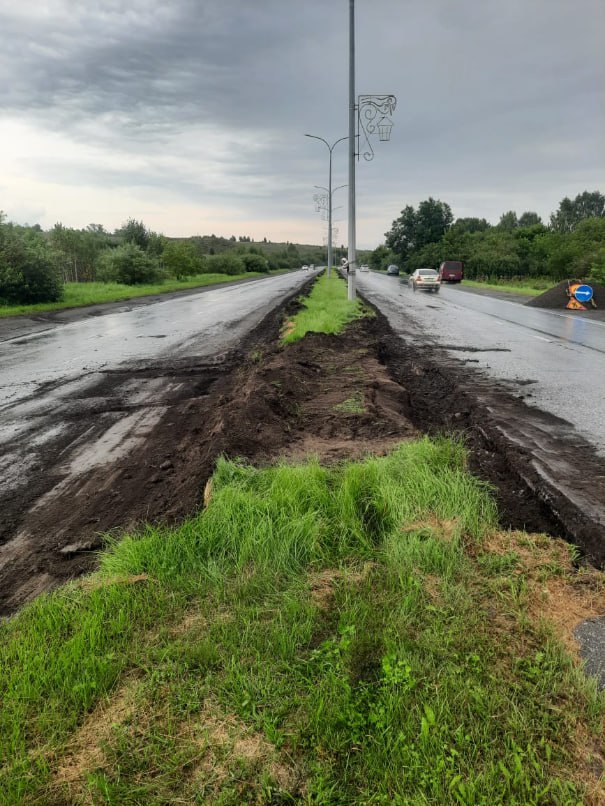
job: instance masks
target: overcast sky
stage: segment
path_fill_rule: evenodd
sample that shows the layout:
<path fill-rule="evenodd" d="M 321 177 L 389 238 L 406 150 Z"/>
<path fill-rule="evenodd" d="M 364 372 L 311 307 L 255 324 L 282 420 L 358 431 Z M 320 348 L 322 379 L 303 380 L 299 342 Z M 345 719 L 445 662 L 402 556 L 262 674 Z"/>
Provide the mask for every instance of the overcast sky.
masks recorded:
<path fill-rule="evenodd" d="M 305 131 L 333 141 L 348 133 L 348 0 L 0 0 L 0 205 L 10 220 L 51 226 L 58 221 L 75 228 L 101 222 L 111 231 L 131 216 L 168 235 L 214 234 L 321 243 L 325 226 L 313 207 L 314 184 L 327 185 L 328 151 L 321 143 L 303 137 Z M 357 182 L 358 246 L 376 247 L 403 207 L 433 196 L 449 203 L 456 217 L 481 216 L 495 223 L 504 210 L 535 210 L 546 219 L 563 196 L 605 187 L 605 1 L 592 0 L 356 0 L 357 93 L 397 95 L 391 143 L 377 144 L 375 161 L 358 163 Z M 346 243 L 346 189 L 334 195 L 339 242 Z M 334 186 L 347 182 L 345 142 L 334 150 Z"/>

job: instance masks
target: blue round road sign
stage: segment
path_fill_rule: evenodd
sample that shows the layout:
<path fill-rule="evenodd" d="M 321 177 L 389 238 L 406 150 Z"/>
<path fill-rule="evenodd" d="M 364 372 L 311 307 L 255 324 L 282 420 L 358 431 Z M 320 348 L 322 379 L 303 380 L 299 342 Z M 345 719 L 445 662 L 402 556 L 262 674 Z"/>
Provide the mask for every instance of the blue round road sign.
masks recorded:
<path fill-rule="evenodd" d="M 575 290 L 574 295 L 576 299 L 580 302 L 587 302 L 591 300 L 593 296 L 593 290 L 591 286 L 585 285 L 579 285 Z"/>

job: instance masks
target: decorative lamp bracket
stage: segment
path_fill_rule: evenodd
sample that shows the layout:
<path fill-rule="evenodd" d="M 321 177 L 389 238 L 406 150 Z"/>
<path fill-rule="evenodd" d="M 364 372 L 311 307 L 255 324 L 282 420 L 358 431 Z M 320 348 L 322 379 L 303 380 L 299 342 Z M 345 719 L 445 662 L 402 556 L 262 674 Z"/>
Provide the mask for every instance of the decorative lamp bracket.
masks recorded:
<path fill-rule="evenodd" d="M 380 141 L 389 141 L 393 124 L 390 117 L 396 108 L 397 100 L 394 95 L 359 95 L 357 107 L 358 119 L 358 129 L 357 133 L 358 143 L 358 150 L 357 154 L 358 160 L 362 153 L 365 160 L 370 162 L 374 157 L 374 152 L 371 142 L 371 137 L 377 133 Z M 363 135 L 363 144 L 360 140 Z"/>

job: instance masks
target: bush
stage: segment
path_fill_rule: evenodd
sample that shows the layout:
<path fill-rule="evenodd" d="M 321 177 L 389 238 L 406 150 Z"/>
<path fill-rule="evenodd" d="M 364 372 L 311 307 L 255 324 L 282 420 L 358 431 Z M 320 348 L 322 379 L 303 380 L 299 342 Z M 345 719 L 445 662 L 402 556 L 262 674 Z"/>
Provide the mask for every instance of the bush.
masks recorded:
<path fill-rule="evenodd" d="M 0 234 L 0 299 L 9 304 L 30 304 L 59 301 L 63 294 L 63 285 L 55 265 L 44 242 L 37 239 L 26 242 L 14 232 L 10 226 L 5 226 Z"/>
<path fill-rule="evenodd" d="M 197 274 L 203 272 L 204 268 L 204 261 L 202 257 L 198 256 L 197 251 L 192 243 L 183 241 L 170 241 L 165 245 L 162 255 L 162 261 L 167 271 L 177 279 Z"/>
<path fill-rule="evenodd" d="M 136 244 L 130 242 L 103 253 L 98 261 L 97 268 L 98 278 L 105 282 L 116 282 L 131 285 L 160 282 L 163 278 L 163 273 L 156 259 L 147 254 Z"/>
<path fill-rule="evenodd" d="M 232 252 L 228 252 L 217 255 L 211 255 L 207 258 L 206 269 L 209 273 L 217 273 L 231 275 L 242 274 L 245 270 L 243 259 Z"/>
<path fill-rule="evenodd" d="M 252 253 L 245 253 L 240 256 L 246 272 L 269 272 L 269 262 L 264 256 Z"/>

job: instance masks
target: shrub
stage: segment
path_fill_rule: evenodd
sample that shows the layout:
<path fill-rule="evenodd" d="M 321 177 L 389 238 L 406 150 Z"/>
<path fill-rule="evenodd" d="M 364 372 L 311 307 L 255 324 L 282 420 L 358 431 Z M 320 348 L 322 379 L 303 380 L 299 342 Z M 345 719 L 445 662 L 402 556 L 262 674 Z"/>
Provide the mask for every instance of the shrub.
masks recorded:
<path fill-rule="evenodd" d="M 185 277 L 194 275 L 202 272 L 204 267 L 204 262 L 202 257 L 198 256 L 197 251 L 192 243 L 183 241 L 170 241 L 165 245 L 162 255 L 162 261 L 167 271 L 173 276 L 178 279 Z"/>
<path fill-rule="evenodd" d="M 163 278 L 163 273 L 156 259 L 147 254 L 136 244 L 129 242 L 113 249 L 104 252 L 98 260 L 97 271 L 99 279 L 105 282 L 116 282 L 131 285 L 160 282 Z"/>
<path fill-rule="evenodd" d="M 243 260 L 237 255 L 231 252 L 227 252 L 216 255 L 210 255 L 207 259 L 206 270 L 211 273 L 217 273 L 231 275 L 235 275 L 243 273 L 245 269 Z"/>
<path fill-rule="evenodd" d="M 246 272 L 269 272 L 269 262 L 265 257 L 259 254 L 249 253 L 245 253 L 240 256 Z"/>
<path fill-rule="evenodd" d="M 30 304 L 59 301 L 63 293 L 63 285 L 49 251 L 42 239 L 34 238 L 27 241 L 15 233 L 11 226 L 0 225 L 2 231 L 0 235 L 0 299 L 9 304 Z"/>

